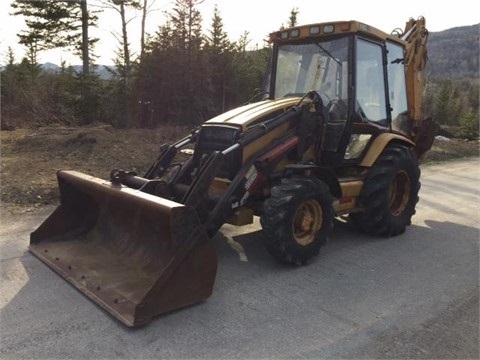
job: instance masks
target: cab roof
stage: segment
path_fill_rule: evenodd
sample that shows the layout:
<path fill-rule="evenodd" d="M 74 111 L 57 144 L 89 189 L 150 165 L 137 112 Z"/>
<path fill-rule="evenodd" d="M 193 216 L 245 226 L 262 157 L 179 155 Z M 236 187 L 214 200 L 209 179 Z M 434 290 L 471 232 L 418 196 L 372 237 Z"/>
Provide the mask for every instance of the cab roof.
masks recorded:
<path fill-rule="evenodd" d="M 290 43 L 310 39 L 329 37 L 333 35 L 356 34 L 363 34 L 383 41 L 388 40 L 395 42 L 401 45 L 405 45 L 407 43 L 395 34 L 388 34 L 374 27 L 355 20 L 351 20 L 347 21 L 325 22 L 323 23 L 309 24 L 281 30 L 270 33 L 269 42 L 283 42 Z"/>

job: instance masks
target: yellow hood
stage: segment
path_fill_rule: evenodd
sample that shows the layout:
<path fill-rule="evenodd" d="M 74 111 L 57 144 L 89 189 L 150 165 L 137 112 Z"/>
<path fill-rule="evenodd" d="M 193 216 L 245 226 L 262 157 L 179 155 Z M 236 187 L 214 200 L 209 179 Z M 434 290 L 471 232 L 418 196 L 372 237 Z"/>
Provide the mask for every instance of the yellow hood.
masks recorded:
<path fill-rule="evenodd" d="M 301 98 L 297 97 L 291 97 L 274 100 L 267 100 L 245 105 L 234 109 L 208 120 L 205 124 L 209 125 L 220 124 L 225 124 L 237 126 L 241 126 L 245 131 L 245 128 L 253 124 L 257 121 L 263 120 L 267 116 L 273 113 L 280 113 L 297 104 Z"/>

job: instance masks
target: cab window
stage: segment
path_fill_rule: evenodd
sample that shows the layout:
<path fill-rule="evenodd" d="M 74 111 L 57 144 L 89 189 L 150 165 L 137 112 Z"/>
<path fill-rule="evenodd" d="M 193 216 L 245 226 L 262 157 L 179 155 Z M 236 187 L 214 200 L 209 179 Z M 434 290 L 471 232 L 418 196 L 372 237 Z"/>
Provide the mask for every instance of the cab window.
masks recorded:
<path fill-rule="evenodd" d="M 356 112 L 363 120 L 377 123 L 386 126 L 388 121 L 386 108 L 385 80 L 384 76 L 382 56 L 382 47 L 378 44 L 357 38 L 356 45 Z"/>
<path fill-rule="evenodd" d="M 391 110 L 392 128 L 397 131 L 401 131 L 402 117 L 408 110 L 407 101 L 406 80 L 405 76 L 404 53 L 403 48 L 397 44 L 386 42 L 387 52 L 387 62 L 388 84 L 388 93 Z"/>

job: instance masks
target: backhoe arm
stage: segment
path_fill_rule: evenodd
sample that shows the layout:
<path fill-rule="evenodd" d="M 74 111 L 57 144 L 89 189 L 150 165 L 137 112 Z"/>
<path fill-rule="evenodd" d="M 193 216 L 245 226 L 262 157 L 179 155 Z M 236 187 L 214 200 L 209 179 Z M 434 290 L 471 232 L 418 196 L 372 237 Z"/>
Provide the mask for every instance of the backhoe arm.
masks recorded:
<path fill-rule="evenodd" d="M 408 44 L 406 48 L 406 70 L 407 92 L 411 119 L 415 121 L 422 121 L 422 112 L 421 105 L 426 76 L 424 72 L 428 58 L 426 44 L 428 36 L 428 31 L 425 26 L 425 17 L 419 17 L 416 21 L 412 17 L 406 24 L 404 32 L 401 36 L 402 40 L 405 40 Z"/>

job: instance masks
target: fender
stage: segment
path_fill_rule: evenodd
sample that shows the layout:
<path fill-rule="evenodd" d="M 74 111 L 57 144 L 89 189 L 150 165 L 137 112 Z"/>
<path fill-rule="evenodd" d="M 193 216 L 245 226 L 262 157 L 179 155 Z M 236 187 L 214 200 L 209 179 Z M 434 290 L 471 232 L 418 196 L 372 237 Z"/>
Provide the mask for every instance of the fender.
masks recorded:
<path fill-rule="evenodd" d="M 382 133 L 374 139 L 359 166 L 366 167 L 371 167 L 375 162 L 380 155 L 387 146 L 389 144 L 393 142 L 402 144 L 408 147 L 414 147 L 415 143 L 411 140 L 404 136 L 398 134 L 386 133 Z"/>

